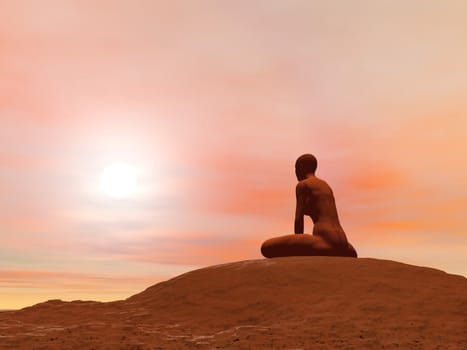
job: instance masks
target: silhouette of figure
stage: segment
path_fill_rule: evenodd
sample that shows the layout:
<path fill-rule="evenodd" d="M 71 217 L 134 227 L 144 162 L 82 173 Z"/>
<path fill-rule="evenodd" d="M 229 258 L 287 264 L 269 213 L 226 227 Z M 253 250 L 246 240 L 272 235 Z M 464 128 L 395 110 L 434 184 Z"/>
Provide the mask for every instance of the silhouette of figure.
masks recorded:
<path fill-rule="evenodd" d="M 271 257 L 305 255 L 340 256 L 357 257 L 356 251 L 348 241 L 345 233 L 339 221 L 334 196 L 330 186 L 324 181 L 315 176 L 318 161 L 312 154 L 304 154 L 298 158 L 295 164 L 295 171 L 298 182 L 296 189 L 296 206 L 294 226 L 295 235 L 288 235 L 272 238 L 264 242 L 261 248 L 262 254 L 266 257 Z M 313 234 L 304 234 L 304 215 L 310 216 L 314 224 Z"/>

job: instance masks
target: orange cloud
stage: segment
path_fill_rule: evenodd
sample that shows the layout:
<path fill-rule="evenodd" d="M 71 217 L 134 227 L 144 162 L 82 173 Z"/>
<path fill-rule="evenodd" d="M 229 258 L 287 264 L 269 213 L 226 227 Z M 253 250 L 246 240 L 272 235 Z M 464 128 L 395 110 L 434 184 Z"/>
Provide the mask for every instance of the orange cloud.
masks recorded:
<path fill-rule="evenodd" d="M 149 286 L 156 283 L 167 279 L 173 276 L 155 275 L 123 276 L 119 277 L 112 276 L 83 274 L 84 273 L 37 270 L 0 270 L 0 285 L 2 285 L 0 292 L 0 309 L 14 309 L 51 299 L 73 300 L 80 299 L 87 299 L 103 301 L 123 299 L 143 290 Z"/>

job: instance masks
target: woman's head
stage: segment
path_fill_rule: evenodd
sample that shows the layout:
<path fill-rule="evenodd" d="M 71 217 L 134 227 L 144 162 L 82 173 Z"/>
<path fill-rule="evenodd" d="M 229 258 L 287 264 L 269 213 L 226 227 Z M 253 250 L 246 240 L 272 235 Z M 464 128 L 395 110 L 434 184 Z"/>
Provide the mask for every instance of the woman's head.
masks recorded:
<path fill-rule="evenodd" d="M 307 175 L 311 173 L 312 174 L 314 174 L 316 170 L 317 166 L 317 161 L 316 157 L 311 154 L 303 154 L 303 155 L 299 157 L 296 161 L 295 166 L 295 171 L 298 181 L 300 181 L 306 179 Z"/>

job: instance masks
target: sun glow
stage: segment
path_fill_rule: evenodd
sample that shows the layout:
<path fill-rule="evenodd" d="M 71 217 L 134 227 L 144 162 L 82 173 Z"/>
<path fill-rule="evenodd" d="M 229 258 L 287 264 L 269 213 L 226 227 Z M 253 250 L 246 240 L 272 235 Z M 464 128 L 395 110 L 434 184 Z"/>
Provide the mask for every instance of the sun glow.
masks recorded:
<path fill-rule="evenodd" d="M 113 198 L 126 198 L 135 192 L 137 188 L 137 172 L 135 167 L 127 163 L 119 162 L 121 163 L 114 163 L 106 167 L 102 173 L 100 179 L 100 190 L 106 194 Z"/>

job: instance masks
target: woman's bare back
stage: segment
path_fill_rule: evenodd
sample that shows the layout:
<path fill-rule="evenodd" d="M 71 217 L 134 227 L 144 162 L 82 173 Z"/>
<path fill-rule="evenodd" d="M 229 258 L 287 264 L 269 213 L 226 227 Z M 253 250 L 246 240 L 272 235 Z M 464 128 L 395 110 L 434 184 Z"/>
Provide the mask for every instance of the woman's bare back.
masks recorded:
<path fill-rule="evenodd" d="M 304 189 L 302 190 L 305 202 L 303 214 L 309 216 L 312 220 L 314 224 L 313 231 L 313 235 L 320 237 L 332 246 L 343 246 L 348 244 L 347 238 L 338 218 L 337 210 L 333 193 L 329 185 L 324 181 L 314 176 L 313 176 L 299 182 Z"/>

